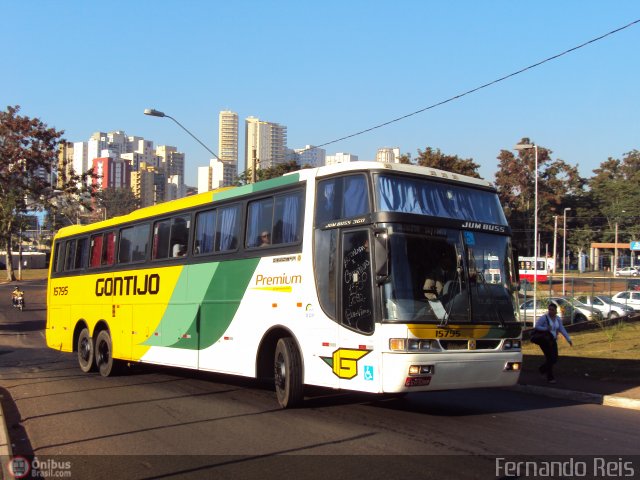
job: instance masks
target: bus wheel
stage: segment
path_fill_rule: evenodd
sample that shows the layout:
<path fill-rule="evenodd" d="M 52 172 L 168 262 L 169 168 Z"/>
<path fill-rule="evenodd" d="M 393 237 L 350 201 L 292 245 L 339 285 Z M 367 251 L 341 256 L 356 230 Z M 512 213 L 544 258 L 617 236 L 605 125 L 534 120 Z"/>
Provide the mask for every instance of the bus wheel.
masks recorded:
<path fill-rule="evenodd" d="M 102 330 L 98 335 L 95 345 L 95 360 L 96 366 L 102 376 L 107 377 L 111 375 L 114 371 L 114 362 L 112 354 L 112 343 L 109 332 L 106 330 Z"/>
<path fill-rule="evenodd" d="M 80 333 L 77 344 L 77 356 L 79 365 L 82 371 L 86 373 L 94 370 L 94 352 L 93 343 L 87 328 L 84 328 Z"/>
<path fill-rule="evenodd" d="M 287 337 L 278 340 L 275 352 L 274 368 L 275 386 L 278 402 L 282 408 L 293 408 L 299 405 L 303 399 L 302 364 L 300 354 L 292 338 Z"/>

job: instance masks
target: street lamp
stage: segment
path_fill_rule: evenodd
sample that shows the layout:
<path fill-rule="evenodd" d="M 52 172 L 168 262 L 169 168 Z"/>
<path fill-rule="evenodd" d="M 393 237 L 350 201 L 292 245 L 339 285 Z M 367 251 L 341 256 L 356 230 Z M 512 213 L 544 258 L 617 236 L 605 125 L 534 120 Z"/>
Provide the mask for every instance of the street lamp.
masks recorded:
<path fill-rule="evenodd" d="M 557 231 L 558 215 L 554 215 L 554 232 L 553 253 L 553 270 L 554 276 L 557 272 L 557 248 L 556 250 L 557 244 Z"/>
<path fill-rule="evenodd" d="M 538 241 L 537 236 L 538 238 L 538 146 L 532 143 L 528 144 L 524 143 L 515 145 L 514 149 L 518 151 L 523 151 L 531 149 L 534 149 L 535 163 L 535 169 L 534 207 L 534 274 L 533 301 L 534 323 L 535 321 L 535 314 L 537 306 L 537 288 L 538 254 L 538 250 L 537 245 Z"/>
<path fill-rule="evenodd" d="M 565 296 L 565 277 L 566 255 L 566 213 L 572 209 L 569 207 L 565 207 L 563 214 L 563 263 L 562 286 L 562 295 Z"/>
<path fill-rule="evenodd" d="M 164 117 L 169 118 L 172 120 L 186 132 L 206 149 L 210 153 L 218 160 L 220 160 L 218 156 L 193 134 L 186 128 L 181 124 L 174 118 L 168 115 L 163 112 L 153 109 L 145 109 L 143 114 L 156 117 Z"/>

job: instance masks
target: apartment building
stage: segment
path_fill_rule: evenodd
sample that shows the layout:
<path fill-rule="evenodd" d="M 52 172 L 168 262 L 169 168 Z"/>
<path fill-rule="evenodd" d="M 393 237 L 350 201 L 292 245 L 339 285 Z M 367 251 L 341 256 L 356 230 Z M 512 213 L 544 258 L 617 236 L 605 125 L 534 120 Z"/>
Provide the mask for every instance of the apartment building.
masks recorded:
<path fill-rule="evenodd" d="M 287 158 L 287 127 L 276 123 L 263 121 L 255 117 L 248 117 L 245 121 L 245 163 L 247 170 L 253 170 L 257 168 L 268 168 L 278 164 L 285 163 Z"/>

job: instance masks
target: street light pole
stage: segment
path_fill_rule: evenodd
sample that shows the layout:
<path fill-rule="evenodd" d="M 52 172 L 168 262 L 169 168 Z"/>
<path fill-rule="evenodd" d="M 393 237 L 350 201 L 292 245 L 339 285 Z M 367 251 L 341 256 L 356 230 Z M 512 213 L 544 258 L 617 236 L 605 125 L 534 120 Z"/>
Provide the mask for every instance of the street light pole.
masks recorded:
<path fill-rule="evenodd" d="M 554 276 L 557 272 L 557 255 L 556 251 L 557 241 L 557 231 L 558 215 L 554 215 L 554 232 L 553 253 L 553 270 Z"/>
<path fill-rule="evenodd" d="M 563 214 L 563 263 L 562 286 L 562 295 L 565 296 L 565 283 L 566 261 L 566 213 L 572 209 L 569 207 L 565 207 Z"/>
<path fill-rule="evenodd" d="M 146 115 L 163 118 L 164 117 L 168 118 L 172 120 L 186 132 L 206 149 L 210 153 L 218 160 L 220 160 L 218 156 L 201 141 L 197 137 L 181 124 L 174 118 L 168 115 L 163 112 L 153 109 L 145 109 L 144 114 Z"/>
<path fill-rule="evenodd" d="M 535 177 L 534 195 L 534 272 L 533 301 L 534 323 L 536 319 L 535 319 L 537 304 L 537 293 L 538 259 L 538 190 L 538 146 L 534 144 L 525 144 L 521 143 L 516 145 L 514 148 L 519 151 L 522 150 L 534 149 L 535 163 L 534 179 Z"/>

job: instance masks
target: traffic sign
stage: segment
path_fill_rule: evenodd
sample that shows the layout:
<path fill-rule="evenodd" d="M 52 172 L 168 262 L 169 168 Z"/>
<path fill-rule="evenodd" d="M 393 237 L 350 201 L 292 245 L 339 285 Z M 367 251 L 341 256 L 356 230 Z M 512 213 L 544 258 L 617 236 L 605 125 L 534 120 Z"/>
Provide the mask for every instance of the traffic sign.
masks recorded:
<path fill-rule="evenodd" d="M 640 241 L 632 241 L 630 244 L 630 249 L 633 251 L 640 251 Z"/>

